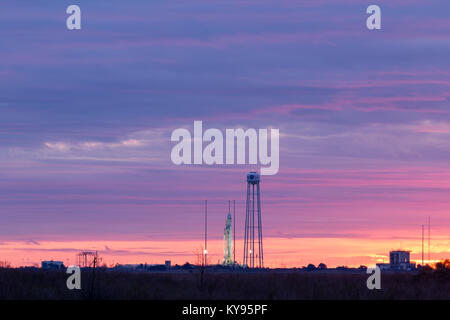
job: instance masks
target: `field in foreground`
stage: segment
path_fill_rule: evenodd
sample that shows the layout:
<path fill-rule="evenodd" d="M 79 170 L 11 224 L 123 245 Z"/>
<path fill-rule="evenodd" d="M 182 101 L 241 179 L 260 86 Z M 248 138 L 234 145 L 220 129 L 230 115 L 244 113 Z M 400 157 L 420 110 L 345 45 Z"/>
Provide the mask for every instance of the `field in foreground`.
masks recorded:
<path fill-rule="evenodd" d="M 366 286 L 367 275 L 363 273 L 329 272 L 304 272 L 300 271 L 272 272 L 204 273 L 203 283 L 199 272 L 120 272 L 96 269 L 94 277 L 91 270 L 82 270 L 82 290 L 68 290 L 66 286 L 67 275 L 62 271 L 27 270 L 21 269 L 0 269 L 0 299 L 142 299 L 229 299 L 234 300 L 263 299 L 450 299 L 450 273 L 429 272 L 425 273 L 383 273 L 381 279 L 382 290 L 368 290 Z"/>

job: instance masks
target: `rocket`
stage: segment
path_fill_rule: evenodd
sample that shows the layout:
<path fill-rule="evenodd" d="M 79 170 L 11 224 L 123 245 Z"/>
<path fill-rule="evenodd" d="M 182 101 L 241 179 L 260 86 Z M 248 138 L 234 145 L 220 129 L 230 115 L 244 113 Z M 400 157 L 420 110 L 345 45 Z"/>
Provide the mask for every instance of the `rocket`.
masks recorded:
<path fill-rule="evenodd" d="M 233 264 L 232 253 L 232 217 L 230 211 L 227 216 L 226 222 L 224 230 L 224 257 L 223 264 L 225 265 L 229 265 Z"/>

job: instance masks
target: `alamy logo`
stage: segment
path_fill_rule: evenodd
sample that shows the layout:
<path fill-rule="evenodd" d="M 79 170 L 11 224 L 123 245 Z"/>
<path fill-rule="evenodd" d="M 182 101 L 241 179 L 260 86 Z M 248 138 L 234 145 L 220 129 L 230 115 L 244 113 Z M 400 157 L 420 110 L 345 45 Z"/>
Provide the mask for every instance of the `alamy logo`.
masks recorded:
<path fill-rule="evenodd" d="M 371 276 L 369 276 L 366 282 L 367 288 L 370 290 L 377 289 L 381 289 L 381 272 L 379 267 L 377 266 L 371 268 L 367 268 L 367 274 L 371 274 Z"/>
<path fill-rule="evenodd" d="M 66 19 L 66 25 L 68 30 L 80 30 L 81 28 L 81 10 L 79 6 L 77 5 L 71 5 L 67 7 L 66 12 L 66 13 L 71 15 Z"/>
<path fill-rule="evenodd" d="M 236 164 L 246 164 L 246 158 L 248 158 L 248 164 L 258 164 L 258 159 L 261 166 L 260 171 L 261 175 L 274 175 L 278 173 L 279 167 L 279 129 L 270 129 L 270 141 L 268 138 L 268 129 L 249 129 L 245 130 L 240 128 L 236 129 L 225 129 L 225 158 L 224 155 L 224 136 L 220 130 L 212 128 L 208 129 L 203 133 L 203 126 L 202 121 L 194 121 L 194 129 L 193 138 L 189 130 L 183 128 L 179 128 L 173 131 L 171 137 L 171 142 L 178 142 L 173 148 L 171 154 L 171 160 L 176 165 L 187 164 L 185 165 L 196 164 L 218 165 L 225 164 L 229 165 Z M 204 141 L 208 144 L 203 149 Z M 270 156 L 269 153 L 269 142 L 270 144 Z M 192 145 L 193 147 L 193 158 L 192 155 Z"/>
<path fill-rule="evenodd" d="M 66 281 L 66 285 L 69 290 L 77 289 L 81 289 L 81 271 L 79 266 L 71 266 L 67 268 L 66 273 L 70 275 Z"/>
<path fill-rule="evenodd" d="M 377 5 L 371 5 L 366 9 L 367 14 L 372 14 L 367 18 L 366 23 L 366 25 L 369 30 L 377 30 L 381 29 L 381 8 Z"/>

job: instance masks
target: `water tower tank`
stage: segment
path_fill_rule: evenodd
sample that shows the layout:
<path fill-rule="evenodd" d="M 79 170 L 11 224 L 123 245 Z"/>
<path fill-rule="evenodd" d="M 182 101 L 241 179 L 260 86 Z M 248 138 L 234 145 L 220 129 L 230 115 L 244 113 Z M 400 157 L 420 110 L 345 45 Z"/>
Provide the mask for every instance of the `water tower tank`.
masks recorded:
<path fill-rule="evenodd" d="M 247 176 L 247 182 L 251 184 L 255 184 L 259 183 L 260 179 L 260 175 L 256 172 L 249 172 Z"/>

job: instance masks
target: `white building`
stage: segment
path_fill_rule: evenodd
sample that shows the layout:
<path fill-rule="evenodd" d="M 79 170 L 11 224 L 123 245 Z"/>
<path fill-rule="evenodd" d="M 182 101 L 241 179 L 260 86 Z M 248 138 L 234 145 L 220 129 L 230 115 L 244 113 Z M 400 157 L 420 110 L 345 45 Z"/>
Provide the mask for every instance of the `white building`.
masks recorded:
<path fill-rule="evenodd" d="M 377 265 L 381 270 L 398 271 L 410 271 L 415 270 L 415 263 L 411 263 L 410 260 L 410 251 L 396 250 L 394 251 L 390 251 L 390 255 L 389 253 L 390 259 L 389 264 L 377 264 Z"/>

